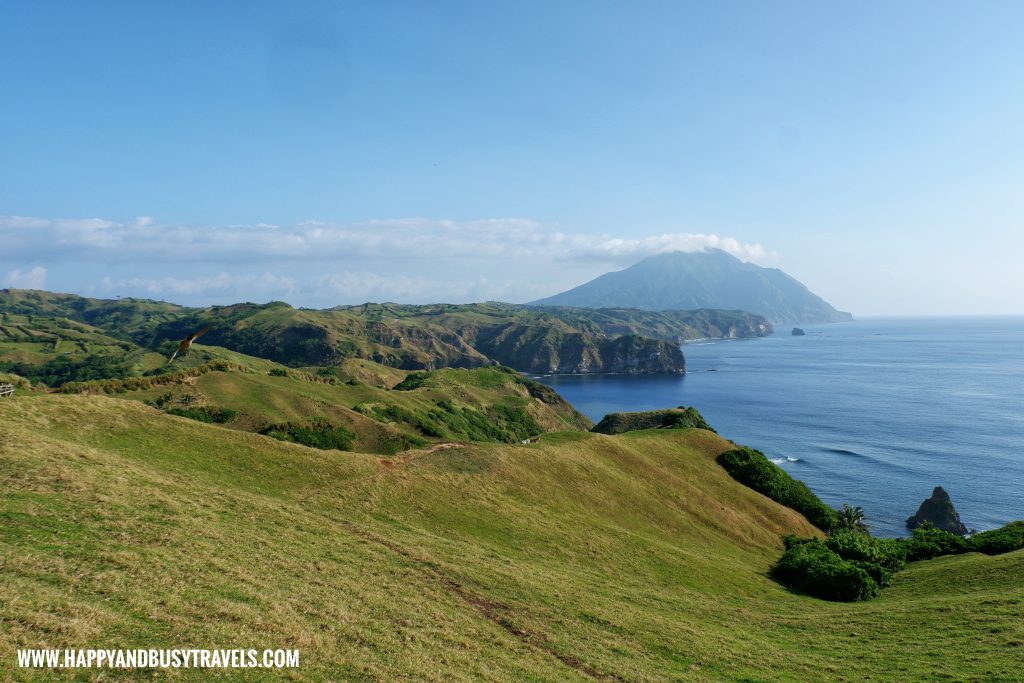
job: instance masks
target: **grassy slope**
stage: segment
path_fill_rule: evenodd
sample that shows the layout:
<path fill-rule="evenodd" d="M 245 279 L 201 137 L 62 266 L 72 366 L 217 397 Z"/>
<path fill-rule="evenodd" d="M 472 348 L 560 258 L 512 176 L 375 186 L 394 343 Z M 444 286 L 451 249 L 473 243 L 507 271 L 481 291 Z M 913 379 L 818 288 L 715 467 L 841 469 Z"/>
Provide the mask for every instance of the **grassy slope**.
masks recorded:
<path fill-rule="evenodd" d="M 119 362 L 124 362 L 138 373 L 160 366 L 166 359 L 159 354 L 141 348 L 130 342 L 109 336 L 101 329 L 82 323 L 60 318 L 52 319 L 13 314 L 8 314 L 0 318 L 0 364 L 17 363 L 40 365 L 58 358 L 66 358 L 73 361 L 82 360 L 95 354 L 109 355 Z"/>
<path fill-rule="evenodd" d="M 355 451 L 390 454 L 405 443 L 401 436 L 464 440 L 468 435 L 448 432 L 440 425 L 443 436 L 423 435 L 413 426 L 403 422 L 381 422 L 354 410 L 358 405 L 398 406 L 430 422 L 428 411 L 437 410 L 438 401 L 449 399 L 459 406 L 481 411 L 496 405 L 523 408 L 543 431 L 590 428 L 589 421 L 558 396 L 556 403 L 545 403 L 530 396 L 525 378 L 490 367 L 469 370 L 445 369 L 430 373 L 427 386 L 409 391 L 389 390 L 410 374 L 366 361 L 349 360 L 342 368 L 342 374 L 361 379 L 356 383 L 325 384 L 302 379 L 303 373 L 291 372 L 276 364 L 213 347 L 196 346 L 184 359 L 187 364 L 223 357 L 256 372 L 212 372 L 176 383 L 119 394 L 125 398 L 143 401 L 170 393 L 174 407 L 184 393 L 194 397 L 194 404 L 234 409 L 238 416 L 227 426 L 246 431 L 257 431 L 265 425 L 287 422 L 305 423 L 318 418 L 347 428 L 356 434 Z M 267 373 L 273 368 L 288 372 L 289 376 L 275 376 Z"/>
<path fill-rule="evenodd" d="M 627 435 L 553 434 L 530 446 L 484 445 L 407 453 L 390 460 L 352 453 L 322 452 L 169 416 L 141 404 L 103 397 L 24 395 L 0 405 L 0 679 L 51 680 L 51 675 L 11 670 L 14 647 L 158 646 L 299 647 L 304 662 L 295 680 L 848 680 L 1011 679 L 1020 671 L 1023 554 L 955 557 L 910 567 L 873 603 L 831 604 L 789 593 L 764 575 L 780 549 L 778 532 L 814 533 L 803 519 L 733 481 L 712 459 L 730 444 L 706 431 L 635 432 Z M 181 671 L 178 680 L 207 680 L 208 674 Z M 257 681 L 260 672 L 244 671 L 234 677 Z"/>

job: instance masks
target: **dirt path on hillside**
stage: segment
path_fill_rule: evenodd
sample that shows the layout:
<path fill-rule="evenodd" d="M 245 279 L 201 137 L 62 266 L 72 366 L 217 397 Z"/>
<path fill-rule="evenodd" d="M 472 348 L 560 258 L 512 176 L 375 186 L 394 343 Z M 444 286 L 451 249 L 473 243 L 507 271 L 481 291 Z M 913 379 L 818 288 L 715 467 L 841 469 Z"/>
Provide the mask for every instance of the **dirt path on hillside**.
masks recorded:
<path fill-rule="evenodd" d="M 404 451 L 391 457 L 381 457 L 380 464 L 387 471 L 399 466 L 405 465 L 424 456 L 440 451 L 458 448 L 463 448 L 471 445 L 463 442 L 441 442 L 422 449 Z M 383 473 L 379 473 L 371 476 L 378 476 Z"/>

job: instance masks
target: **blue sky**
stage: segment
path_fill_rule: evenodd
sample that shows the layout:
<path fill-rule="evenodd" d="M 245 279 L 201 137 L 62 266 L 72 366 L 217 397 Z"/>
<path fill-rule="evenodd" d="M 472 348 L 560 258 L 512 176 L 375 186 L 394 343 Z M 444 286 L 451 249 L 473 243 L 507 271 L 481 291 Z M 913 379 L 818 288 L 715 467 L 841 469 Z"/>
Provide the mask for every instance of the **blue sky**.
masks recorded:
<path fill-rule="evenodd" d="M 404 301 L 528 300 L 556 292 L 659 251 L 720 246 L 759 264 L 781 267 L 841 308 L 863 314 L 1024 313 L 1024 280 L 1017 266 L 1024 251 L 1024 56 L 1022 3 L 618 2 L 272 2 L 65 2 L 0 0 L 0 286 L 35 286 L 102 296 L 141 295 L 194 304 L 277 298 L 315 307 L 384 299 Z"/>

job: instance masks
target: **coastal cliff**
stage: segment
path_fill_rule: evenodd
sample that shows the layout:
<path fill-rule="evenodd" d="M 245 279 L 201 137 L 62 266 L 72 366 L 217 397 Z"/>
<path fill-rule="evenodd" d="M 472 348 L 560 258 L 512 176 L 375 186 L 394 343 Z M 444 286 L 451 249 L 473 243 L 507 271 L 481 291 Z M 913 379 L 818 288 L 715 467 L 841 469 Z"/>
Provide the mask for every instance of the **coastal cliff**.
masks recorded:
<path fill-rule="evenodd" d="M 533 306 L 500 303 L 415 305 L 366 304 L 321 310 L 295 308 L 284 302 L 250 303 L 194 308 L 140 299 L 103 300 L 38 291 L 0 289 L 0 337 L 47 341 L 47 354 L 12 356 L 8 368 L 0 356 L 0 370 L 20 371 L 49 384 L 137 374 L 153 366 L 145 354 L 167 353 L 193 331 L 209 328 L 200 343 L 296 367 L 333 367 L 349 359 L 364 359 L 402 370 L 433 370 L 446 367 L 471 368 L 500 364 L 524 372 L 547 374 L 622 373 L 681 373 L 686 366 L 679 345 L 691 339 L 759 337 L 772 333 L 772 327 L 763 317 L 737 310 L 654 311 Z M 89 354 L 89 348 L 117 350 L 115 354 Z"/>

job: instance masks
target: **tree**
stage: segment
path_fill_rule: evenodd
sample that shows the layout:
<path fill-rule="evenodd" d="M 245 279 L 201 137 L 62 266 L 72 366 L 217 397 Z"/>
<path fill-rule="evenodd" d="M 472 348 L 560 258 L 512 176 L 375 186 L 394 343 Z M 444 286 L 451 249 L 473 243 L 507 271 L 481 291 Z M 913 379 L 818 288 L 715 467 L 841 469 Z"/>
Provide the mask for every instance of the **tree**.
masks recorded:
<path fill-rule="evenodd" d="M 853 531 L 859 533 L 868 533 L 868 526 L 865 521 L 866 517 L 863 508 L 859 506 L 853 507 L 844 502 L 842 509 L 838 511 L 838 523 L 839 529 Z"/>

